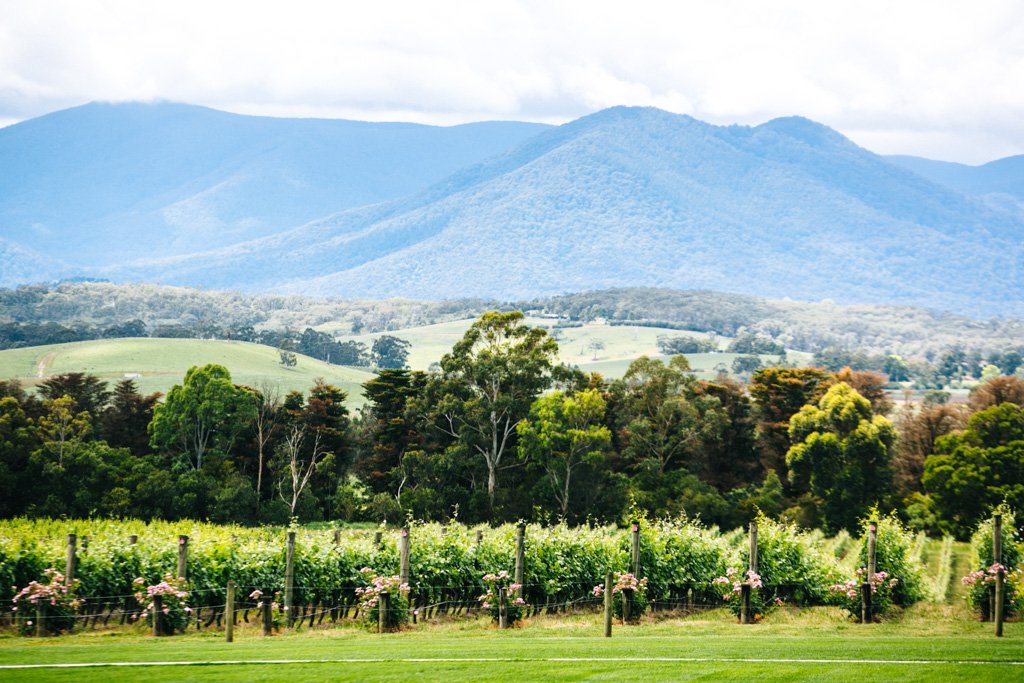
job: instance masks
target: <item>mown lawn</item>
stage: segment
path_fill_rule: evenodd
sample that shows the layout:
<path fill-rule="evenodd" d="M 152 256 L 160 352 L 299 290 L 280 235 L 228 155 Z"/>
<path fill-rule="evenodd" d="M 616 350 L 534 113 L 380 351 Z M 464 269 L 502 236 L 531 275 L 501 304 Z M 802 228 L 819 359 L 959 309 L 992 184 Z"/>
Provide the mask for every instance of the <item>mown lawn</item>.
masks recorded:
<path fill-rule="evenodd" d="M 504 680 L 582 681 L 587 680 L 644 680 L 875 681 L 1024 680 L 1024 624 L 1007 623 L 1004 639 L 993 638 L 991 625 L 974 622 L 964 610 L 947 606 L 922 606 L 889 623 L 863 626 L 848 622 L 836 609 L 780 610 L 754 626 L 740 626 L 723 610 L 682 618 L 662 619 L 627 628 L 617 626 L 612 639 L 603 638 L 598 614 L 538 619 L 515 630 L 498 632 L 483 618 L 417 626 L 396 634 L 381 636 L 353 625 L 263 637 L 252 627 L 240 627 L 234 644 L 227 644 L 217 630 L 155 640 L 139 630 L 98 631 L 38 640 L 7 634 L 0 636 L 0 665 L 132 662 L 207 662 L 203 664 L 121 668 L 112 666 L 66 669 L 0 669 L 0 680 L 57 680 L 98 681 L 113 678 L 145 681 L 194 679 L 221 680 L 345 680 L 378 681 L 436 680 L 449 681 Z M 291 663 L 271 660 L 308 660 Z"/>

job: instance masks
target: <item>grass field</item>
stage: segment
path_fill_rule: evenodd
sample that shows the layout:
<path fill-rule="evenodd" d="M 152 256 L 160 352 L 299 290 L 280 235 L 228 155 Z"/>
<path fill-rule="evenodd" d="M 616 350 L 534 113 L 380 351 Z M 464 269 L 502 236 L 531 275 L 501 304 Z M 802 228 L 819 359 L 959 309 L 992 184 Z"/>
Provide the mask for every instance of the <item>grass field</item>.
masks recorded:
<path fill-rule="evenodd" d="M 257 386 L 264 382 L 278 385 L 284 390 L 307 390 L 313 383 L 314 378 L 321 377 L 345 390 L 352 405 L 362 404 L 360 384 L 374 377 L 370 371 L 333 365 L 300 355 L 296 366 L 288 368 L 281 365 L 278 352 L 270 347 L 243 342 L 212 340 L 132 338 L 82 342 L 0 351 L 0 378 L 18 378 L 27 388 L 35 385 L 42 377 L 67 372 L 88 372 L 113 383 L 129 375 L 141 375 L 134 380 L 142 393 L 165 392 L 181 381 L 190 366 L 217 363 L 227 367 L 236 383 Z"/>
<path fill-rule="evenodd" d="M 1021 680 L 1024 676 L 1024 624 L 1007 623 L 1004 639 L 993 638 L 991 625 L 975 622 L 964 610 L 946 606 L 921 605 L 893 622 L 865 626 L 851 623 L 836 609 L 779 610 L 754 626 L 740 626 L 725 610 L 653 621 L 627 628 L 616 625 L 612 639 L 604 639 L 599 615 L 593 613 L 538 619 L 512 631 L 496 631 L 485 618 L 415 626 L 401 633 L 380 636 L 354 625 L 261 637 L 253 626 L 240 627 L 232 644 L 224 642 L 222 631 L 209 631 L 156 640 L 139 630 L 102 631 L 39 640 L 4 634 L 0 639 L 0 679 L 7 681 L 39 680 L 98 681 L 114 677 L 139 681 L 163 681 L 202 677 L 209 680 L 345 680 L 378 681 L 439 680 L 449 681 L 508 680 L 582 681 L 589 680 L 642 681 L 680 680 L 837 681 L 878 681 Z M 11 665 L 133 663 L 163 663 L 154 666 L 14 669 Z"/>
<path fill-rule="evenodd" d="M 183 378 L 185 371 L 193 365 L 217 363 L 230 369 L 234 382 L 255 386 L 267 381 L 285 390 L 307 390 L 318 376 L 348 391 L 352 408 L 363 403 L 360 385 L 374 376 L 370 370 L 332 365 L 299 354 L 297 367 L 287 368 L 280 364 L 278 352 L 270 347 L 242 342 L 214 340 L 133 338 L 89 341 L 0 351 L 0 379 L 18 379 L 29 389 L 46 376 L 67 372 L 89 372 L 113 383 L 129 375 L 140 375 L 134 380 L 143 393 L 166 392 Z M 634 359 L 643 355 L 662 358 L 656 343 L 658 335 L 704 337 L 701 333 L 655 328 L 588 324 L 581 327 L 554 330 L 558 338 L 561 361 L 600 373 L 610 380 L 621 377 Z M 389 332 L 412 343 L 409 362 L 412 369 L 426 370 L 452 348 L 474 321 L 464 320 Z M 720 367 L 730 368 L 738 354 L 720 352 L 687 355 L 690 365 L 699 378 L 712 379 Z M 358 340 L 370 347 L 379 334 L 341 337 L 345 340 Z M 790 361 L 798 364 L 810 361 L 810 355 L 791 351 Z M 552 320 L 530 317 L 527 324 L 551 326 Z M 725 348 L 731 339 L 719 338 L 720 348 Z M 766 355 L 764 362 L 774 361 L 775 357 Z"/>
<path fill-rule="evenodd" d="M 631 361 L 643 355 L 662 358 L 657 342 L 658 336 L 706 338 L 706 334 L 669 329 L 633 326 L 616 326 L 592 323 L 577 327 L 553 328 L 549 331 L 556 336 L 559 346 L 559 357 L 562 362 L 579 366 L 586 371 L 596 371 L 611 379 L 619 378 L 624 374 Z M 449 351 L 471 325 L 472 319 L 411 328 L 386 333 L 405 339 L 412 344 L 410 351 L 410 366 L 415 369 L 425 370 Z M 686 356 L 698 376 L 707 379 L 715 376 L 719 363 L 730 369 L 737 354 L 707 353 Z M 360 341 L 369 347 L 380 334 L 342 336 L 344 340 Z M 526 323 L 532 326 L 545 326 L 551 328 L 555 321 L 542 318 L 527 318 Z M 811 354 L 790 352 L 790 361 L 800 364 L 811 360 Z M 732 338 L 718 337 L 719 348 L 724 349 Z M 765 356 L 764 361 L 775 360 L 774 356 Z M 323 331 L 329 331 L 330 325 L 325 325 Z"/>

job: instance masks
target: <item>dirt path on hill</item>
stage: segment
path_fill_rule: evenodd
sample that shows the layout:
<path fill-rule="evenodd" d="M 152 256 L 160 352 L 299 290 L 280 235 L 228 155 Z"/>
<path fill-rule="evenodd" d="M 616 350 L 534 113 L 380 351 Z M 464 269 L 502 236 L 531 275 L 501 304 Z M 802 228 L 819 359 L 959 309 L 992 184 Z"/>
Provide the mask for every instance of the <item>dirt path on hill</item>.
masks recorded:
<path fill-rule="evenodd" d="M 47 366 L 51 363 L 57 354 L 54 350 L 48 353 L 38 362 L 36 376 L 41 379 L 45 377 L 46 370 Z"/>

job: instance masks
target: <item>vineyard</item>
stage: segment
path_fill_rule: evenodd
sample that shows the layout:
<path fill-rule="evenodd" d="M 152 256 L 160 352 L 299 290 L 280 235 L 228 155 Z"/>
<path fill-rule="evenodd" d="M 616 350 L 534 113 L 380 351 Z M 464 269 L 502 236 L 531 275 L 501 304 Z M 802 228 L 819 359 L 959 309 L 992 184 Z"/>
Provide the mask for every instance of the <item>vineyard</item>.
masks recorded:
<path fill-rule="evenodd" d="M 746 529 L 723 533 L 690 521 L 644 521 L 637 526 L 635 557 L 631 529 L 554 526 L 467 527 L 462 525 L 414 524 L 404 531 L 391 529 L 295 530 L 290 623 L 308 626 L 360 616 L 360 592 L 369 585 L 367 569 L 382 577 L 401 573 L 402 533 L 408 533 L 408 577 L 410 610 L 419 619 L 480 610 L 486 574 L 515 571 L 518 539 L 522 534 L 521 590 L 528 616 L 552 614 L 602 602 L 594 590 L 608 572 L 630 572 L 636 560 L 646 585 L 645 600 L 652 610 L 716 608 L 723 606 L 723 594 L 715 579 L 747 568 L 750 551 Z M 73 575 L 78 582 L 75 610 L 76 626 L 114 625 L 133 621 L 139 614 L 135 580 L 153 585 L 184 568 L 191 625 L 201 628 L 222 624 L 228 580 L 238 585 L 237 611 L 248 621 L 262 594 L 284 595 L 287 581 L 287 529 L 250 528 L 193 522 L 71 521 L 17 519 L 0 522 L 0 600 L 8 620 L 15 590 L 42 579 L 47 568 L 63 571 L 68 564 L 67 534 L 75 534 Z M 864 542 L 844 532 L 831 538 L 761 518 L 756 541 L 761 603 L 805 606 L 844 603 L 830 588 L 849 578 L 863 562 Z M 879 569 L 898 579 L 894 603 L 907 606 L 928 596 L 922 560 L 923 536 L 916 538 L 885 517 L 879 527 Z"/>

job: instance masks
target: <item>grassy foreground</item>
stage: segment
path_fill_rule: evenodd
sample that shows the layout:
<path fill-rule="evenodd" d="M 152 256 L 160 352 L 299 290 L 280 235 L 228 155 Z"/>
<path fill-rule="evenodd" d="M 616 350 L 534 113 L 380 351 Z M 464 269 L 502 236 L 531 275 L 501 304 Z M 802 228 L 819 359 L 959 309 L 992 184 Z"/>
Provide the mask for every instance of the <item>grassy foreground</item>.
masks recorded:
<path fill-rule="evenodd" d="M 755 626 L 740 626 L 723 610 L 689 617 L 659 620 L 628 628 L 617 626 L 612 639 L 603 638 L 599 614 L 537 619 L 521 628 L 499 633 L 484 618 L 418 626 L 400 633 L 381 636 L 353 626 L 287 633 L 265 639 L 251 626 L 241 626 L 232 645 L 217 630 L 157 640 L 138 630 L 99 631 L 39 640 L 8 635 L 0 636 L 0 665 L 135 662 L 165 662 L 160 666 L 66 668 L 0 669 L 0 679 L 100 681 L 115 677 L 145 682 L 204 677 L 214 680 L 345 680 L 378 681 L 443 680 L 448 682 L 482 680 L 644 680 L 876 681 L 1019 680 L 1024 677 L 1024 624 L 1007 623 L 1004 639 L 993 638 L 991 624 L 980 624 L 955 607 L 927 605 L 911 610 L 903 618 L 890 623 L 865 626 L 850 623 L 833 608 L 777 612 Z"/>

